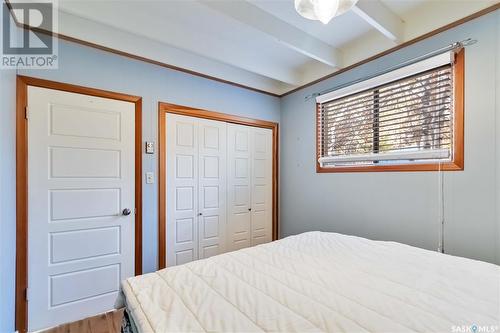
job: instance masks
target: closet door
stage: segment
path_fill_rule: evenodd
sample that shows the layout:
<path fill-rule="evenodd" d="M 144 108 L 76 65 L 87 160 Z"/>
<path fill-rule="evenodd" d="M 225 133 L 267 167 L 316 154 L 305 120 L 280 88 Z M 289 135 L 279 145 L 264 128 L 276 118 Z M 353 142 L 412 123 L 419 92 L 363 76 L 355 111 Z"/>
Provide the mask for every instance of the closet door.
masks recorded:
<path fill-rule="evenodd" d="M 198 175 L 198 124 L 196 118 L 167 114 L 166 121 L 167 134 L 166 161 L 167 180 L 166 188 L 167 196 L 166 200 L 167 214 L 166 228 L 167 236 L 167 266 L 174 266 L 192 261 L 198 258 Z"/>
<path fill-rule="evenodd" d="M 228 213 L 227 234 L 227 250 L 231 251 L 240 249 L 251 245 L 251 203 L 250 199 L 251 195 L 251 127 L 239 125 L 227 124 L 228 146 L 228 178 L 227 183 L 228 189 L 227 193 Z"/>
<path fill-rule="evenodd" d="M 199 231 L 198 235 L 199 241 L 199 259 L 210 257 L 224 252 L 225 244 L 226 212 L 226 156 L 227 152 L 226 137 L 226 122 L 198 119 L 199 157 L 199 174 L 198 187 L 199 198 L 198 215 Z"/>
<path fill-rule="evenodd" d="M 272 170 L 272 129 L 252 128 L 250 137 L 251 139 L 251 225 L 251 244 L 252 246 L 272 241 Z"/>

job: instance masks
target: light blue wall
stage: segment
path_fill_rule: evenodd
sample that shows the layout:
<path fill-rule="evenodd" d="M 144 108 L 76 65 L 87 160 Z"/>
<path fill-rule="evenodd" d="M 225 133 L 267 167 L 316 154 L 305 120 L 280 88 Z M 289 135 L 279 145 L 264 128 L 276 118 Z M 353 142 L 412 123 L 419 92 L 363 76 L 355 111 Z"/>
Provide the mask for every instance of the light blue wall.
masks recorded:
<path fill-rule="evenodd" d="M 19 74 L 135 95 L 143 96 L 143 141 L 156 141 L 158 104 L 160 101 L 200 108 L 277 122 L 280 120 L 280 102 L 278 98 L 148 64 L 64 41 L 59 42 L 59 70 L 20 70 Z M 15 251 L 15 126 L 14 114 L 15 102 L 15 73 L 1 70 L 2 96 L 0 103 L 2 111 L 0 125 L 2 129 L 0 142 L 2 149 L 1 162 L 1 176 L 2 184 L 0 237 L 1 245 L 0 333 L 13 331 Z M 143 176 L 143 272 L 156 271 L 158 254 L 157 205 L 157 184 L 145 184 Z M 156 155 L 143 155 L 143 172 L 152 171 L 156 174 L 158 161 Z"/>
<path fill-rule="evenodd" d="M 200 108 L 226 113 L 279 122 L 280 118 L 280 103 L 278 98 L 254 92 L 160 67 L 71 43 L 62 41 L 59 45 L 59 69 L 51 71 L 47 70 L 40 70 L 20 71 L 20 74 L 96 88 L 142 96 L 143 100 L 143 141 L 156 141 L 157 133 L 157 125 L 158 103 L 160 101 Z M 144 272 L 154 271 L 157 267 L 157 250 L 158 246 L 157 221 L 158 204 L 157 199 L 157 184 L 146 184 L 143 177 L 143 268 Z M 157 154 L 151 155 L 143 155 L 143 172 L 152 171 L 157 172 Z"/>
<path fill-rule="evenodd" d="M 285 236 L 311 230 L 326 230 L 384 240 L 393 240 L 433 250 L 437 248 L 438 238 L 438 176 L 436 172 L 321 174 L 315 173 L 315 100 L 304 101 L 307 95 L 351 81 L 421 54 L 470 37 L 478 40 L 477 44 L 466 48 L 465 171 L 445 173 L 445 208 L 446 220 L 445 247 L 448 253 L 500 263 L 499 246 L 499 213 L 497 209 L 498 186 L 500 127 L 498 123 L 500 98 L 497 87 L 500 83 L 499 56 L 500 10 L 337 76 L 282 98 L 281 115 L 281 234 Z"/>
<path fill-rule="evenodd" d="M 15 265 L 15 155 L 15 76 L 16 74 L 14 70 L 0 70 L 0 332 L 11 332 L 13 327 L 14 315 Z"/>
<path fill-rule="evenodd" d="M 15 313 L 14 308 L 15 286 L 15 223 L 16 219 L 15 208 L 15 188 L 16 184 L 15 177 L 15 137 L 16 133 L 15 128 L 15 93 L 16 89 L 15 82 L 16 74 L 15 70 L 6 70 L 0 69 L 0 333 L 12 332 L 14 328 L 14 319 Z M 17 39 L 21 38 L 20 30 L 16 30 L 15 26 L 12 22 L 11 27 L 15 32 L 12 36 Z M 0 23 L 0 35 L 4 26 Z"/>

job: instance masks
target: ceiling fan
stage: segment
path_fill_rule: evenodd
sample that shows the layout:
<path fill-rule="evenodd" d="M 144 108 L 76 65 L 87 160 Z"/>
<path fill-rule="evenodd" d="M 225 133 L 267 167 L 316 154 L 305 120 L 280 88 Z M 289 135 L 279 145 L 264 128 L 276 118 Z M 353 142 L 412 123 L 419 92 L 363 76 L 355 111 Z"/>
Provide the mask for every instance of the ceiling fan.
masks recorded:
<path fill-rule="evenodd" d="M 298 13 L 302 16 L 308 19 L 321 21 L 323 24 L 327 24 L 333 17 L 340 15 L 351 9 L 357 2 L 359 0 L 295 0 L 295 8 Z"/>

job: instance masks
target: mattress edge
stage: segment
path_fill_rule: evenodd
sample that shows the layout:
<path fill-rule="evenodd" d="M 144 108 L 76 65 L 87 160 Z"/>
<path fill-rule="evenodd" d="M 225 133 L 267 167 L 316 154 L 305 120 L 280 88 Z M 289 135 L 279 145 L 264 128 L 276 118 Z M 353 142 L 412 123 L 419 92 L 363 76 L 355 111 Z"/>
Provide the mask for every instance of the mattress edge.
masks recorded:
<path fill-rule="evenodd" d="M 138 333 L 154 332 L 145 314 L 142 310 L 141 305 L 136 296 L 128 280 L 124 280 L 122 283 L 122 289 L 125 296 L 125 303 L 126 307 L 134 322 L 138 330 Z"/>

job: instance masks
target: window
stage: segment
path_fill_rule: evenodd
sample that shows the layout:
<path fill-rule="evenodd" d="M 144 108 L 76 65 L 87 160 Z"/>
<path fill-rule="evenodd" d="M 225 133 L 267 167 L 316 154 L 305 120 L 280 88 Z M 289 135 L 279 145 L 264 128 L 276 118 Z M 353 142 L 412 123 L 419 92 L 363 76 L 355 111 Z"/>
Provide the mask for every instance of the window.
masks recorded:
<path fill-rule="evenodd" d="M 317 172 L 398 171 L 463 170 L 463 100 L 464 78 L 464 52 L 462 48 L 459 52 L 448 52 L 390 72 L 317 97 Z"/>

